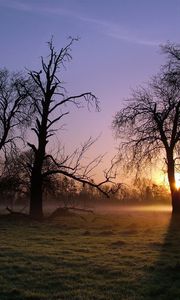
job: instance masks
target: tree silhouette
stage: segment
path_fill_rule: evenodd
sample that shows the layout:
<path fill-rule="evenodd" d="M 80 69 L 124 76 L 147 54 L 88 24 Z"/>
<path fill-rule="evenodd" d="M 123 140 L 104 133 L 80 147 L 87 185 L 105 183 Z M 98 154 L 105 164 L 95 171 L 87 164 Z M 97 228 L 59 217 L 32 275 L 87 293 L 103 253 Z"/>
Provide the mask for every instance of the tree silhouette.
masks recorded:
<path fill-rule="evenodd" d="M 128 162 L 131 169 L 135 165 L 138 171 L 140 167 L 145 168 L 145 163 L 151 162 L 156 158 L 164 157 L 166 164 L 168 177 L 172 200 L 173 213 L 180 213 L 180 192 L 177 190 L 175 182 L 175 174 L 178 163 L 180 147 L 180 48 L 178 45 L 168 44 L 163 47 L 163 51 L 167 56 L 167 63 L 161 67 L 161 70 L 157 76 L 153 77 L 147 87 L 141 87 L 133 91 L 132 97 L 129 101 L 127 106 L 118 112 L 115 116 L 113 122 L 113 127 L 118 138 L 121 138 L 121 150 L 128 153 Z"/>
<path fill-rule="evenodd" d="M 30 95 L 32 96 L 34 92 L 32 83 L 29 78 L 26 78 L 23 74 L 19 73 L 11 73 L 6 69 L 0 69 L 0 150 L 6 151 L 7 147 L 11 148 L 15 146 L 15 140 L 22 138 L 22 132 L 17 133 L 19 128 L 23 129 L 30 124 L 31 120 L 32 114 L 34 110 L 33 106 L 31 104 L 31 100 Z"/>
<path fill-rule="evenodd" d="M 87 104 L 88 108 L 93 105 L 99 111 L 99 104 L 97 98 L 91 92 L 87 92 L 72 96 L 68 96 L 66 90 L 64 89 L 62 80 L 60 77 L 61 70 L 67 62 L 71 60 L 71 46 L 75 39 L 70 39 L 70 42 L 63 48 L 59 51 L 56 51 L 52 40 L 48 43 L 49 51 L 49 55 L 46 59 L 41 57 L 41 71 L 30 71 L 29 74 L 34 84 L 39 92 L 39 96 L 36 99 L 32 98 L 37 112 L 35 121 L 32 129 L 36 135 L 37 143 L 28 143 L 34 154 L 34 160 L 31 166 L 29 166 L 31 171 L 30 196 L 30 216 L 39 219 L 43 217 L 43 182 L 47 176 L 51 176 L 58 173 L 76 180 L 80 182 L 85 182 L 97 188 L 103 192 L 101 186 L 112 178 L 112 166 L 106 174 L 106 177 L 104 181 L 98 184 L 93 183 L 90 179 L 90 171 L 98 165 L 102 158 L 101 155 L 87 165 L 82 165 L 83 156 L 95 141 L 91 138 L 78 149 L 70 155 L 65 155 L 63 149 L 59 149 L 58 154 L 55 158 L 52 154 L 47 154 L 47 147 L 49 140 L 56 132 L 58 122 L 62 120 L 65 116 L 69 114 L 69 110 L 72 105 L 76 106 L 78 108 L 82 107 L 84 101 Z"/>

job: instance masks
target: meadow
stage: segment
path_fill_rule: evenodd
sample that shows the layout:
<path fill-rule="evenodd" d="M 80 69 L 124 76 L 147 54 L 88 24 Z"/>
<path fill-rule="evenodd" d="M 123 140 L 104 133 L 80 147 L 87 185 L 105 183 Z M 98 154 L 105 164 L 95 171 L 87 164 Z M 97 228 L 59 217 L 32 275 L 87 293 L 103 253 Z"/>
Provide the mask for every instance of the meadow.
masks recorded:
<path fill-rule="evenodd" d="M 180 221 L 171 218 L 171 213 L 167 211 L 120 211 L 89 214 L 79 214 L 75 213 L 63 214 L 53 220 L 47 220 L 41 223 L 33 221 L 5 216 L 0 216 L 0 300 L 52 300 L 65 299 L 88 300 L 121 299 L 125 300 L 158 299 L 176 300 L 180 298 Z"/>

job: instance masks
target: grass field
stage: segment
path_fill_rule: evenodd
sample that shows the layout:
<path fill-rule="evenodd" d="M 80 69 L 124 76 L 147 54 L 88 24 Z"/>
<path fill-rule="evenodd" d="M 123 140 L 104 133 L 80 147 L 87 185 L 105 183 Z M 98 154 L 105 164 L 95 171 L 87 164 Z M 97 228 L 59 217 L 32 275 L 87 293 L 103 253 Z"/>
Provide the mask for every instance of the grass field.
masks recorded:
<path fill-rule="evenodd" d="M 173 300 L 180 299 L 180 222 L 171 219 L 170 212 L 139 212 L 128 211 L 115 214 L 69 215 L 60 217 L 53 221 L 48 221 L 41 223 L 24 220 L 14 220 L 0 216 L 0 300 L 21 300 L 81 299 L 87 300 L 94 299 L 100 300 L 109 299 L 137 300 L 146 299 L 162 299 Z"/>

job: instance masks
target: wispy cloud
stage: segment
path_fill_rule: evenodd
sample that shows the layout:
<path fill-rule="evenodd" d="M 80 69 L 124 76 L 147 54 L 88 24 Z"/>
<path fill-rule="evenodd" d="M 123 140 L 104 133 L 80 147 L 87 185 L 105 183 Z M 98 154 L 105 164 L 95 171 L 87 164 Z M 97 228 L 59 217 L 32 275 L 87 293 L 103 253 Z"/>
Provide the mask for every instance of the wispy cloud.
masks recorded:
<path fill-rule="evenodd" d="M 2 7 L 6 7 L 8 8 L 17 10 L 22 11 L 33 11 L 33 8 L 28 4 L 23 2 L 10 0 L 0 0 L 0 6 Z"/>
<path fill-rule="evenodd" d="M 30 2 L 28 3 L 24 1 L 18 0 L 0 0 L 0 6 L 6 7 L 12 9 L 25 12 L 31 12 L 44 14 L 61 16 L 70 17 L 89 24 L 96 26 L 96 29 L 103 34 L 112 38 L 116 39 L 130 43 L 143 45 L 145 46 L 158 47 L 162 42 L 160 41 L 148 39 L 141 37 L 139 33 L 132 32 L 134 30 L 128 30 L 121 27 L 121 25 L 106 21 L 87 17 L 73 11 L 64 9 L 58 6 L 55 7 L 47 5 L 47 2 L 40 5 L 40 3 Z"/>
<path fill-rule="evenodd" d="M 40 3 L 27 2 L 20 0 L 0 0 L 0 5 L 1 7 L 5 7 L 10 9 L 14 9 L 14 10 L 27 12 L 42 13 L 54 14 L 61 15 L 70 15 L 70 11 L 69 10 L 65 10 L 57 7 L 55 8 L 49 7 L 45 2 L 40 4 Z"/>
<path fill-rule="evenodd" d="M 120 39 L 118 40 L 123 40 L 130 43 L 140 44 L 140 45 L 156 47 L 163 43 L 160 41 L 155 40 L 151 40 L 145 39 L 142 37 L 137 36 L 137 34 L 128 32 L 124 32 L 124 33 L 118 28 L 109 28 L 107 34 L 113 38 Z"/>
<path fill-rule="evenodd" d="M 126 41 L 127 42 L 139 44 L 147 46 L 159 46 L 161 43 L 161 41 L 154 40 L 150 40 L 139 37 L 137 33 L 130 31 L 124 28 L 119 25 L 114 23 L 101 20 L 94 19 L 92 18 L 80 17 L 81 20 L 87 22 L 96 24 L 103 33 L 113 38 Z"/>

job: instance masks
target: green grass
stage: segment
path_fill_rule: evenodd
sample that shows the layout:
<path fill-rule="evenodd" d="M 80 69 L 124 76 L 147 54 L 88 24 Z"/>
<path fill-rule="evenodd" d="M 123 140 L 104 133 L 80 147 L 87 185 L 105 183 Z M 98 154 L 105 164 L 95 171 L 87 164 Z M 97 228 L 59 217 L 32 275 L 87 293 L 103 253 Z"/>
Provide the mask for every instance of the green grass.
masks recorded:
<path fill-rule="evenodd" d="M 80 215 L 62 217 L 52 222 L 47 221 L 43 223 L 18 220 L 10 220 L 0 216 L 0 300 L 29 300 L 82 299 L 86 300 L 95 299 L 99 300 L 110 299 L 136 300 L 160 299 L 175 300 L 180 298 L 180 222 L 170 221 L 170 213 L 164 212 L 125 212 L 112 215 L 89 215 L 82 218 Z"/>

